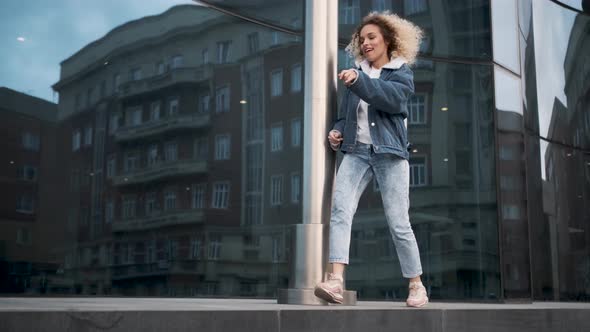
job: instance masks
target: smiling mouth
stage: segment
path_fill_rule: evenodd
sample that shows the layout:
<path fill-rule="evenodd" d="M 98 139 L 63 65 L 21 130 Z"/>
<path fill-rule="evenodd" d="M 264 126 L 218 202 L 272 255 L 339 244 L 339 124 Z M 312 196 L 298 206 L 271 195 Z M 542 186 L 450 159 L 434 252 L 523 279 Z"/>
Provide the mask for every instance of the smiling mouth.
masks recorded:
<path fill-rule="evenodd" d="M 373 49 L 368 49 L 364 51 L 365 54 L 369 52 L 373 51 Z"/>

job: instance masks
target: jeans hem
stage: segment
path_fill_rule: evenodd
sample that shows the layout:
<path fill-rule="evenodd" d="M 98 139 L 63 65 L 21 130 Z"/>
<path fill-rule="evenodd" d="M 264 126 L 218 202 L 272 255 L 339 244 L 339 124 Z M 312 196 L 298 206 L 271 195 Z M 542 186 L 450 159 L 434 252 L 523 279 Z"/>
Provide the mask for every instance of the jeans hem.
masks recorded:
<path fill-rule="evenodd" d="M 345 259 L 335 258 L 329 258 L 329 263 L 339 263 L 343 264 L 348 265 L 349 261 Z"/>
<path fill-rule="evenodd" d="M 420 272 L 416 274 L 402 274 L 404 278 L 408 278 L 409 279 L 421 276 L 424 273 Z"/>

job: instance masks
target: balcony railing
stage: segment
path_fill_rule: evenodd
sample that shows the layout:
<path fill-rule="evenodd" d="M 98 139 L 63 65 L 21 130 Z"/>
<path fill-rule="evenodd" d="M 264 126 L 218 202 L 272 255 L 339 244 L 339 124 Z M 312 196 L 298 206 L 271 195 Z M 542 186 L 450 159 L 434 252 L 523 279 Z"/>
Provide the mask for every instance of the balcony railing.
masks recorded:
<path fill-rule="evenodd" d="M 207 161 L 187 160 L 177 160 L 179 161 L 164 162 L 153 165 L 147 168 L 127 172 L 127 173 L 113 177 L 113 184 L 116 186 L 130 185 L 149 182 L 166 178 L 174 177 L 193 174 L 203 173 L 207 172 Z"/>
<path fill-rule="evenodd" d="M 212 65 L 203 65 L 205 66 L 175 68 L 171 69 L 165 73 L 138 80 L 130 81 L 121 84 L 119 88 L 119 96 L 123 98 L 135 95 L 146 93 L 170 86 L 179 83 L 197 83 L 211 79 L 213 75 Z"/>
<path fill-rule="evenodd" d="M 209 114 L 191 114 L 189 115 L 181 115 L 170 117 L 148 122 L 135 126 L 128 126 L 119 128 L 115 133 L 115 139 L 119 142 L 133 140 L 161 134 L 170 131 L 182 129 L 195 129 L 205 127 L 210 124 L 210 118 Z"/>
<path fill-rule="evenodd" d="M 112 232 L 122 232 L 139 231 L 162 228 L 163 227 L 191 224 L 201 224 L 204 220 L 204 214 L 202 210 L 176 210 L 172 211 L 164 211 L 152 214 L 152 215 L 139 218 L 118 220 L 112 224 Z"/>

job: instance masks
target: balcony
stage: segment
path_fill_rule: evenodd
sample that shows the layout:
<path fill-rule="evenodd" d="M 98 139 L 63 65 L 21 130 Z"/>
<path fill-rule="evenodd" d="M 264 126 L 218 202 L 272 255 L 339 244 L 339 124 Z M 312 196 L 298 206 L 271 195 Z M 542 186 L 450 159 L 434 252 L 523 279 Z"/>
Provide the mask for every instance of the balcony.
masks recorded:
<path fill-rule="evenodd" d="M 212 65 L 203 65 L 205 66 L 174 68 L 162 74 L 153 76 L 143 79 L 125 82 L 119 86 L 119 95 L 121 98 L 125 98 L 158 90 L 163 88 L 172 86 L 179 83 L 199 83 L 211 79 L 213 75 L 213 69 Z"/>
<path fill-rule="evenodd" d="M 120 220 L 113 223 L 112 228 L 112 232 L 127 232 L 148 230 L 161 228 L 171 226 L 193 224 L 201 224 L 204 220 L 204 214 L 202 210 L 176 210 L 172 211 L 164 211 L 140 218 Z"/>
<path fill-rule="evenodd" d="M 129 141 L 157 135 L 167 132 L 182 129 L 194 129 L 206 127 L 210 124 L 210 118 L 209 114 L 191 114 L 189 115 L 181 115 L 167 118 L 163 118 L 156 121 L 151 121 L 137 126 L 123 127 L 119 129 L 115 132 L 115 141 L 120 142 Z"/>
<path fill-rule="evenodd" d="M 179 161 L 165 162 L 156 164 L 147 168 L 128 172 L 125 174 L 113 177 L 113 185 L 117 186 L 121 186 L 145 183 L 162 179 L 207 172 L 207 161 L 187 160 L 177 160 Z"/>

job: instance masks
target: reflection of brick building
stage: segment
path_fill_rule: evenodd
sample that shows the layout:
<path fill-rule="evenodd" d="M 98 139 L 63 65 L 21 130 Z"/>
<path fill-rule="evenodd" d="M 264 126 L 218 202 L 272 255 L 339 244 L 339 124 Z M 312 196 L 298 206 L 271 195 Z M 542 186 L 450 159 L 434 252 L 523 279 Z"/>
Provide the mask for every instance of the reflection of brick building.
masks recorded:
<path fill-rule="evenodd" d="M 271 296 L 277 287 L 286 283 L 286 250 L 288 232 L 284 226 L 298 222 L 301 173 L 302 45 L 294 38 L 224 16 L 205 8 L 190 5 L 175 7 L 162 14 L 127 23 L 87 46 L 62 63 L 62 77 L 54 87 L 60 94 L 59 114 L 62 145 L 64 190 L 64 219 L 68 220 L 68 247 L 64 249 L 66 273 L 79 282 L 76 291 L 93 294 L 116 293 L 158 295 L 179 295 L 218 294 Z M 161 25 L 169 27 L 164 33 L 154 28 Z"/>
<path fill-rule="evenodd" d="M 419 59 L 413 67 L 416 94 L 409 101 L 408 133 L 411 144 L 410 165 L 411 206 L 410 216 L 423 258 L 424 277 L 435 297 L 451 298 L 455 296 L 495 298 L 500 296 L 497 243 L 497 199 L 493 173 L 495 162 L 494 145 L 493 101 L 489 91 L 493 81 L 489 67 L 430 61 L 427 56 L 434 54 L 449 56 L 466 53 L 476 58 L 488 58 L 490 53 L 490 30 L 483 20 L 465 21 L 468 12 L 489 13 L 489 2 L 478 0 L 469 6 L 446 4 L 434 1 L 389 2 L 359 2 L 360 8 L 354 7 L 358 2 L 352 1 L 340 6 L 339 36 L 348 38 L 360 18 L 360 13 L 388 9 L 418 24 L 426 33 L 419 52 L 426 57 Z M 361 199 L 353 228 L 351 246 L 351 265 L 348 271 L 348 285 L 360 292 L 361 298 L 397 298 L 406 291 L 405 281 L 400 276 L 399 264 L 387 227 L 378 186 L 372 181 Z M 351 61 L 345 63 L 345 53 L 340 50 L 340 69 L 352 65 Z M 340 84 L 339 92 L 346 90 Z"/>
<path fill-rule="evenodd" d="M 55 104 L 5 88 L 0 88 L 0 121 L 3 125 L 0 142 L 0 149 L 3 153 L 0 163 L 0 292 L 18 292 L 26 290 L 42 291 L 42 279 L 33 276 L 56 272 L 56 262 L 62 257 L 55 257 L 52 250 L 62 235 L 57 231 L 60 222 L 56 219 L 52 208 L 55 204 L 53 190 L 56 183 L 52 176 L 56 163 L 55 148 L 56 118 L 57 108 Z"/>

